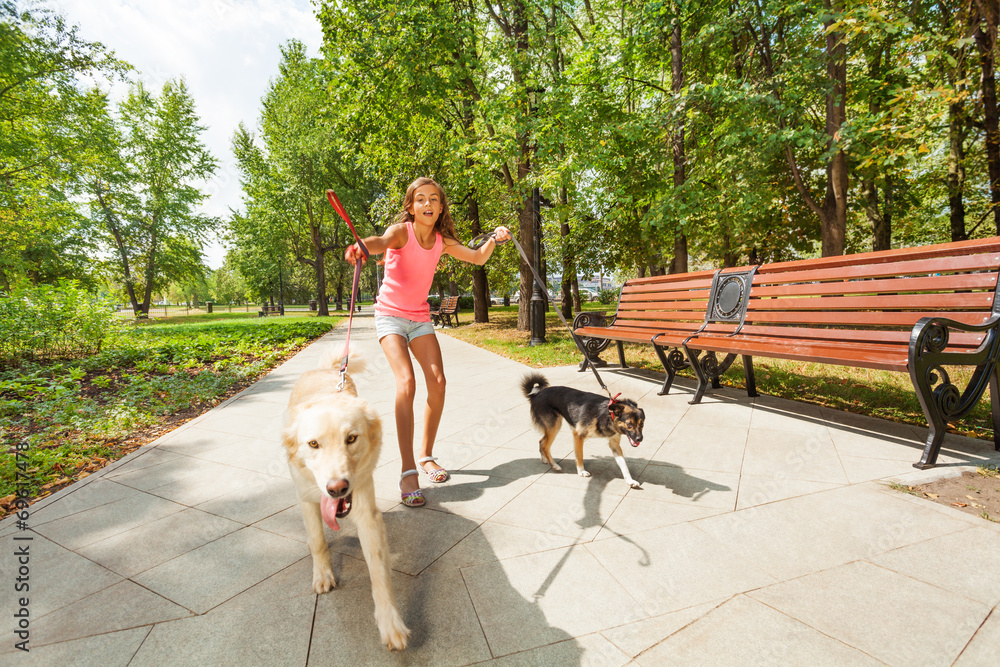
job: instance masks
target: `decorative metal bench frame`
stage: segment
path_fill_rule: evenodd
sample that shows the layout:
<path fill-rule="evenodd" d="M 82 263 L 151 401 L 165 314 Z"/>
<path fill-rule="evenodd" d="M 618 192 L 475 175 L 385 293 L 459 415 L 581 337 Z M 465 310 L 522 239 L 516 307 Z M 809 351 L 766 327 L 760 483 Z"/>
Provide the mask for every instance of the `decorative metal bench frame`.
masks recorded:
<path fill-rule="evenodd" d="M 995 449 L 1000 450 L 1000 390 L 997 363 L 1000 358 L 1000 236 L 963 242 L 760 265 L 754 275 L 745 307 L 744 322 L 734 333 L 705 332 L 692 335 L 682 346 L 699 380 L 694 402 L 698 402 L 719 370 L 715 367 L 714 354 L 723 352 L 730 361 L 738 354 L 743 360 L 748 395 L 757 396 L 752 360 L 756 356 L 903 372 L 907 371 L 930 428 L 921 457 L 915 468 L 934 467 L 949 422 L 967 416 L 990 386 Z M 961 390 L 950 380 L 948 366 L 975 367 L 969 384 Z"/>
<path fill-rule="evenodd" d="M 719 376 L 741 357 L 748 395 L 757 396 L 752 359 L 756 356 L 904 372 L 908 372 L 930 428 L 917 469 L 935 465 L 948 422 L 960 419 L 972 410 L 989 387 L 996 450 L 1000 451 L 1000 293 L 1000 236 L 987 239 L 770 264 L 717 271 L 705 291 L 705 272 L 627 281 L 614 319 L 609 323 L 574 321 L 574 328 L 598 353 L 615 339 L 624 368 L 623 342 L 645 342 L 642 334 L 659 325 L 665 329 L 648 337 L 667 373 L 660 394 L 668 393 L 676 371 L 689 365 L 699 380 L 692 403 L 699 403 L 709 386 L 719 387 Z M 634 302 L 639 287 L 653 293 L 658 279 L 675 286 L 683 284 L 686 275 L 689 289 L 674 289 L 666 302 L 649 301 L 644 310 L 622 305 L 627 293 Z M 966 388 L 956 387 L 946 369 L 950 366 L 975 367 Z M 690 312 L 676 316 L 684 307 L 702 303 L 704 320 L 700 327 L 691 327 Z"/>

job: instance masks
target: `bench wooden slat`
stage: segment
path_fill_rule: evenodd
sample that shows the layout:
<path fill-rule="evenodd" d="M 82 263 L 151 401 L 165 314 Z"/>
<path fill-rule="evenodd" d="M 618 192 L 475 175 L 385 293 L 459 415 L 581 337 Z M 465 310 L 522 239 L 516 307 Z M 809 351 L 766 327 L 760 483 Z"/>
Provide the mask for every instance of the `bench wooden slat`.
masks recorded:
<path fill-rule="evenodd" d="M 652 308 L 641 310 L 628 309 L 621 311 L 621 317 L 625 319 L 674 321 L 672 320 L 697 320 L 701 323 L 705 318 L 705 309 L 709 305 L 704 302 L 699 310 L 697 303 L 692 309 L 691 304 L 679 304 L 672 308 L 667 304 L 662 304 L 657 308 Z"/>
<path fill-rule="evenodd" d="M 762 265 L 759 270 L 765 270 L 770 274 L 801 269 L 801 262 L 808 261 L 810 265 L 819 268 L 851 267 L 860 265 L 869 266 L 906 260 L 915 260 L 967 255 L 971 253 L 981 253 L 1000 252 L 1000 236 L 990 238 L 897 249 L 818 258 L 807 260 L 796 260 Z"/>
<path fill-rule="evenodd" d="M 647 286 L 651 286 L 650 289 L 662 289 L 667 286 L 677 283 L 681 283 L 705 280 L 710 284 L 715 272 L 714 270 L 703 270 L 695 272 L 669 274 L 658 276 L 650 276 L 642 278 L 637 278 L 628 280 L 623 288 L 631 290 L 641 289 Z"/>
<path fill-rule="evenodd" d="M 828 340 L 847 340 L 877 342 L 888 342 L 908 345 L 911 335 L 910 331 L 898 330 L 858 329 L 852 330 L 798 327 L 792 326 L 766 326 L 747 324 L 739 331 L 746 336 L 753 335 L 778 338 L 783 337 L 801 339 Z M 965 333 L 957 333 L 952 335 L 950 339 L 952 343 L 972 348 L 976 347 L 985 339 L 985 334 Z"/>
<path fill-rule="evenodd" d="M 718 339 L 708 340 L 696 340 L 691 343 L 703 349 L 719 352 L 839 365 L 846 365 L 881 370 L 901 371 L 906 369 L 907 355 L 900 346 L 898 354 L 891 354 L 885 349 L 858 345 L 807 343 L 803 341 L 783 340 L 770 345 L 766 340 L 748 339 L 731 339 L 722 344 Z"/>
<path fill-rule="evenodd" d="M 800 312 L 762 312 L 756 311 L 747 313 L 746 319 L 747 323 L 774 322 L 781 322 L 793 324 L 806 324 L 827 325 L 850 324 L 866 326 L 905 326 L 912 327 L 921 317 L 940 317 L 950 319 L 967 324 L 980 324 L 985 320 L 982 313 L 967 313 L 952 311 L 918 312 L 914 311 L 880 312 L 863 312 L 851 313 L 850 322 L 846 321 L 844 313 L 810 311 L 806 313 Z"/>
<path fill-rule="evenodd" d="M 909 342 L 877 341 L 867 340 L 862 337 L 855 339 L 850 338 L 828 339 L 812 338 L 808 339 L 781 335 L 769 336 L 736 334 L 723 340 L 713 338 L 704 343 L 708 350 L 710 345 L 715 352 L 742 353 L 749 346 L 759 345 L 762 350 L 773 350 L 777 349 L 796 350 L 810 349 L 814 347 L 831 350 L 836 349 L 843 350 L 848 359 L 858 350 L 866 351 L 871 359 L 882 359 L 890 363 L 901 358 L 905 361 L 908 356 Z M 978 345 L 955 344 L 955 350 L 971 351 Z M 696 335 L 689 343 L 694 346 L 700 346 L 704 341 Z"/>
<path fill-rule="evenodd" d="M 932 262 L 926 261 L 917 262 L 911 261 L 877 263 L 873 265 L 858 265 L 838 266 L 831 268 L 816 268 L 811 264 L 781 271 L 773 271 L 773 265 L 762 265 L 753 279 L 755 285 L 796 282 L 833 281 L 855 279 L 887 278 L 911 275 L 923 275 L 961 271 L 985 270 L 1000 265 L 1000 253 L 986 253 L 973 255 L 945 257 Z M 815 260 L 800 260 L 800 262 L 811 262 Z"/>
<path fill-rule="evenodd" d="M 823 283 L 758 284 L 753 287 L 754 296 L 759 298 L 804 295 L 890 293 L 937 292 L 960 290 L 995 290 L 997 282 L 997 273 L 982 272 L 978 273 L 884 279 L 823 282 Z"/>
<path fill-rule="evenodd" d="M 862 295 L 841 296 L 837 295 L 827 295 L 797 298 L 752 298 L 747 308 L 755 312 L 774 310 L 846 310 L 850 311 L 865 310 L 912 310 L 917 308 L 937 311 L 956 310 L 978 310 L 988 313 L 993 304 L 993 294 L 984 292 L 952 293 L 886 294 L 872 296 Z"/>
<path fill-rule="evenodd" d="M 690 290 L 667 292 L 650 292 L 639 294 L 634 294 L 622 295 L 619 303 L 620 307 L 628 306 L 633 307 L 641 307 L 645 304 L 660 302 L 677 302 L 699 300 L 706 304 L 709 296 L 709 288 L 699 290 Z"/>

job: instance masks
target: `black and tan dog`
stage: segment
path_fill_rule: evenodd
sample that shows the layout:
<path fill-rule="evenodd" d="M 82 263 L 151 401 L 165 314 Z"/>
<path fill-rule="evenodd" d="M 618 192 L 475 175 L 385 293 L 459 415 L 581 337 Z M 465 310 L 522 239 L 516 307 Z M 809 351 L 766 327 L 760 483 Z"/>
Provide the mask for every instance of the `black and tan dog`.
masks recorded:
<path fill-rule="evenodd" d="M 640 484 L 631 476 L 621 450 L 620 439 L 624 433 L 634 448 L 643 438 L 644 411 L 631 399 L 610 400 L 597 394 L 562 386 L 551 386 L 541 374 L 533 373 L 524 377 L 522 384 L 523 393 L 530 401 L 531 416 L 535 426 L 543 433 L 538 445 L 542 461 L 549 464 L 554 470 L 561 471 L 561 467 L 553 460 L 550 451 L 554 439 L 564 419 L 569 423 L 573 431 L 577 472 L 580 477 L 589 477 L 590 473 L 584 469 L 582 448 L 584 440 L 591 437 L 607 437 L 609 446 L 629 487 L 640 488 Z"/>

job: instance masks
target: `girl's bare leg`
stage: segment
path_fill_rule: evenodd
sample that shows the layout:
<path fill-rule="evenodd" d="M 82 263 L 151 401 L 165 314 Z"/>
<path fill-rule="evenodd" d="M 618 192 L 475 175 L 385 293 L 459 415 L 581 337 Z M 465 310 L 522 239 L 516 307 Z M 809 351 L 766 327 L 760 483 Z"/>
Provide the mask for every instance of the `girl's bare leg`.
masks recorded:
<path fill-rule="evenodd" d="M 390 334 L 383 337 L 380 342 L 394 375 L 396 384 L 395 415 L 398 444 L 401 457 L 401 473 L 416 468 L 413 448 L 414 416 L 413 405 L 415 393 L 415 377 L 405 337 L 395 334 Z M 401 479 L 401 492 L 406 493 L 416 491 L 419 487 L 418 476 L 412 475 Z"/>
<path fill-rule="evenodd" d="M 425 409 L 422 444 L 419 458 L 431 457 L 444 405 L 446 384 L 440 347 L 436 335 L 424 335 L 410 341 L 410 348 L 421 367 L 425 378 L 428 398 Z M 421 465 L 427 471 L 442 469 L 435 462 L 430 461 Z"/>

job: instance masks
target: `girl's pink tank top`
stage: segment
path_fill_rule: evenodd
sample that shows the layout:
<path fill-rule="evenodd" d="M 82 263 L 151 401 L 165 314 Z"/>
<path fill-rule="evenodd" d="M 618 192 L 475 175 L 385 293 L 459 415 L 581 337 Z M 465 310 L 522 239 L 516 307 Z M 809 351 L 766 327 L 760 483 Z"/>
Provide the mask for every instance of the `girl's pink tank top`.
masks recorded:
<path fill-rule="evenodd" d="M 443 240 L 440 233 L 435 232 L 435 241 L 432 249 L 424 249 L 417 241 L 412 222 L 406 222 L 408 238 L 402 249 L 387 249 L 385 256 L 385 273 L 374 310 L 377 315 L 395 316 L 418 322 L 430 322 L 429 307 L 427 300 L 439 259 L 443 250 Z"/>

